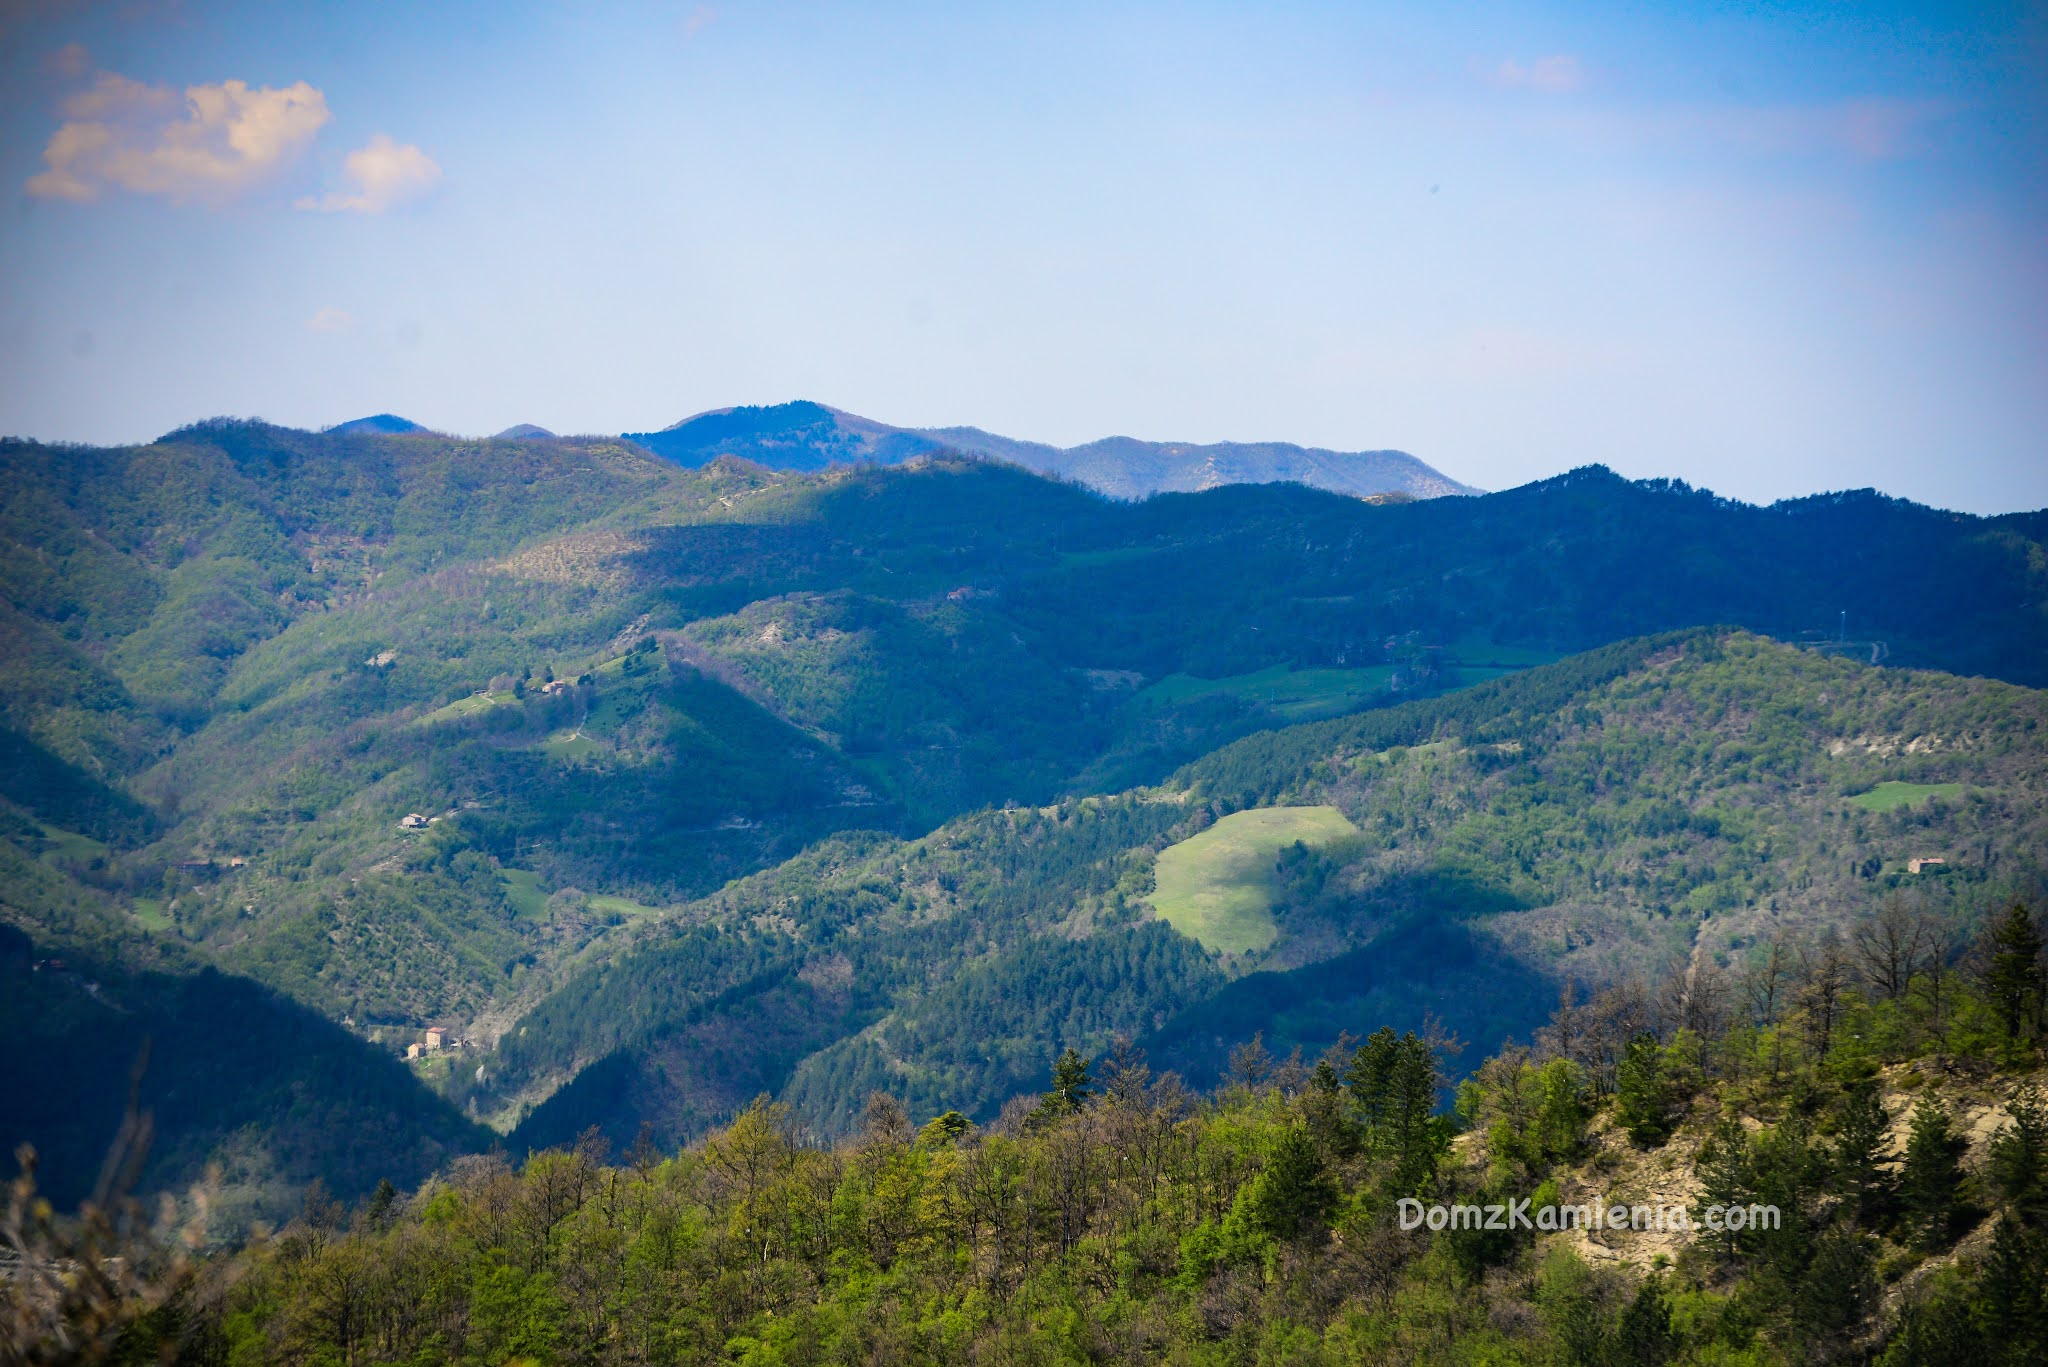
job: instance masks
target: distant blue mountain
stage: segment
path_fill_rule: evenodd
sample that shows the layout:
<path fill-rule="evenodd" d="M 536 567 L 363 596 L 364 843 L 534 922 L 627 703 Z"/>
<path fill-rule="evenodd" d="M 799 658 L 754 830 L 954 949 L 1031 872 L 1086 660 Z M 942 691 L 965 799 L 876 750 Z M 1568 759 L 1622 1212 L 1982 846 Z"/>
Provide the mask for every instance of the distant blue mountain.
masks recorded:
<path fill-rule="evenodd" d="M 1189 492 L 1229 484 L 1299 483 L 1351 495 L 1429 498 L 1479 492 L 1444 475 L 1414 457 L 1399 451 L 1341 452 L 1282 443 L 1160 443 L 1115 436 L 1069 449 L 1012 439 L 973 428 L 909 429 L 896 427 L 805 400 L 775 405 L 738 407 L 703 412 L 659 431 L 623 434 L 650 451 L 692 468 L 728 454 L 777 468 L 809 472 L 845 462 L 895 463 L 944 449 L 997 459 L 1080 483 L 1114 497 L 1132 499 L 1160 492 Z"/>
<path fill-rule="evenodd" d="M 554 438 L 557 434 L 543 427 L 528 423 L 522 423 L 507 428 L 495 434 L 495 439 Z"/>
<path fill-rule="evenodd" d="M 393 435 L 428 432 L 424 426 L 393 414 L 385 413 L 360 418 L 337 424 L 324 430 L 333 434 L 384 434 Z"/>
<path fill-rule="evenodd" d="M 656 432 L 626 433 L 625 437 L 668 459 L 695 468 L 723 455 L 736 455 L 782 470 L 815 471 L 833 464 L 868 462 L 892 464 L 944 448 L 939 440 L 838 411 L 812 401 L 798 401 L 770 406 L 745 406 L 704 412 Z"/>

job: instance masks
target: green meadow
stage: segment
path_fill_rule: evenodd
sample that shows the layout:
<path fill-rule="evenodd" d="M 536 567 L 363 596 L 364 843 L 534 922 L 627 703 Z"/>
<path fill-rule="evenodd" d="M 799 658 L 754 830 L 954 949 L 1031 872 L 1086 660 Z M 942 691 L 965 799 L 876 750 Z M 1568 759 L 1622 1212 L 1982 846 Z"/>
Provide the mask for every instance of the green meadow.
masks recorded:
<path fill-rule="evenodd" d="M 1177 930 L 1212 950 L 1240 954 L 1270 946 L 1279 933 L 1271 912 L 1273 862 L 1280 851 L 1298 842 L 1315 848 L 1358 831 L 1334 806 L 1256 808 L 1231 814 L 1200 833 L 1159 853 L 1155 867 L 1155 890 L 1150 900 L 1157 913 Z"/>
<path fill-rule="evenodd" d="M 1951 799 L 1961 796 L 1964 786 L 1959 783 L 1923 784 L 1900 781 L 1885 781 L 1869 791 L 1848 798 L 1851 805 L 1870 812 L 1879 813 L 1910 807 L 1933 797 Z"/>

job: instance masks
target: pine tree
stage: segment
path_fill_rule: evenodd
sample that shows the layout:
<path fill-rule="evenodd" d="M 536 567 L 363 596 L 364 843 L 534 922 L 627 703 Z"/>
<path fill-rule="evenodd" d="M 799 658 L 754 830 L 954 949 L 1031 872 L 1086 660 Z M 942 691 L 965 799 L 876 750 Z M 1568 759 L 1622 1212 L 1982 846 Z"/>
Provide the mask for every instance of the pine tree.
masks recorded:
<path fill-rule="evenodd" d="M 2008 1041 L 2031 1040 L 2040 1028 L 2044 999 L 2043 939 L 2026 907 L 2016 902 L 1987 932 L 1984 942 L 1985 963 L 1983 983 Z"/>
<path fill-rule="evenodd" d="M 1989 1157 L 1989 1174 L 2002 1199 L 2023 1219 L 2036 1223 L 2048 1218 L 2048 1107 L 2044 1107 L 2037 1092 L 2017 1090 L 2008 1103 L 2012 1121 L 1992 1142 Z"/>
<path fill-rule="evenodd" d="M 1883 1166 L 1892 1158 L 1885 1140 L 1891 1117 L 1882 1104 L 1875 1084 L 1867 1081 L 1850 1088 L 1843 1106 L 1834 1157 L 1837 1187 L 1860 1223 L 1868 1227 L 1879 1217 L 1891 1183 Z"/>
<path fill-rule="evenodd" d="M 1300 1126 L 1290 1126 L 1277 1134 L 1264 1168 L 1246 1189 L 1244 1208 L 1246 1222 L 1259 1233 L 1277 1240 L 1289 1240 L 1311 1231 L 1335 1202 L 1337 1193 L 1312 1137 Z"/>
<path fill-rule="evenodd" d="M 1842 1353 L 1878 1296 L 1878 1287 L 1873 1271 L 1872 1239 L 1840 1226 L 1826 1232 L 1816 1241 L 1812 1260 L 1795 1285 L 1788 1319 L 1792 1335 L 1809 1361 L 1831 1360 Z"/>
<path fill-rule="evenodd" d="M 1650 1148 L 1660 1145 L 1670 1136 L 1672 1104 L 1663 1066 L 1663 1051 L 1653 1036 L 1643 1032 L 1632 1039 L 1617 1070 L 1615 1118 L 1638 1147 Z"/>
<path fill-rule="evenodd" d="M 1725 1258 L 1747 1250 L 1753 1240 L 1743 1232 L 1725 1230 L 1715 1231 L 1706 1222 L 1706 1212 L 1713 1207 L 1728 1209 L 1749 1204 L 1753 1198 L 1752 1146 L 1747 1133 L 1737 1118 L 1724 1118 L 1702 1145 L 1695 1159 L 1695 1171 L 1700 1183 L 1700 1197 L 1692 1216 L 1704 1232 L 1701 1239 L 1716 1246 Z"/>
<path fill-rule="evenodd" d="M 1915 1108 L 1900 1185 L 1900 1199 L 1910 1224 L 1912 1240 L 1925 1249 L 1946 1246 L 1962 1179 L 1959 1157 L 1962 1145 L 1953 1132 L 1946 1107 L 1930 1093 L 1923 1095 Z"/>
<path fill-rule="evenodd" d="M 1055 1062 L 1052 1073 L 1052 1088 L 1046 1097 L 1046 1103 L 1056 1109 L 1070 1114 L 1080 1111 L 1093 1093 L 1089 1071 L 1089 1061 L 1069 1046 L 1061 1054 Z"/>
<path fill-rule="evenodd" d="M 1659 1278 L 1651 1277 L 1641 1285 L 1632 1301 L 1623 1311 L 1608 1346 L 1606 1358 L 1617 1365 L 1659 1367 L 1675 1356 L 1680 1345 L 1672 1326 L 1670 1309 Z"/>
<path fill-rule="evenodd" d="M 1378 1142 L 1382 1136 L 1390 1100 L 1390 1084 L 1398 1051 L 1398 1038 L 1391 1028 L 1382 1026 L 1371 1034 L 1356 1050 L 1344 1076 L 1345 1084 L 1351 1093 L 1369 1142 Z"/>
<path fill-rule="evenodd" d="M 1432 1183 L 1451 1136 L 1449 1123 L 1434 1115 L 1442 1080 L 1437 1058 L 1430 1044 L 1408 1031 L 1398 1042 L 1389 1081 L 1386 1126 L 1395 1160 L 1393 1179 L 1397 1191 L 1415 1192 Z"/>
<path fill-rule="evenodd" d="M 2036 1364 L 2048 1359 L 2048 1291 L 2044 1291 L 2044 1259 L 2048 1259 L 2048 1239 L 2030 1234 L 2009 1215 L 1999 1220 L 1982 1274 L 1977 1299 L 1986 1340 L 1998 1350 L 2004 1362 Z"/>

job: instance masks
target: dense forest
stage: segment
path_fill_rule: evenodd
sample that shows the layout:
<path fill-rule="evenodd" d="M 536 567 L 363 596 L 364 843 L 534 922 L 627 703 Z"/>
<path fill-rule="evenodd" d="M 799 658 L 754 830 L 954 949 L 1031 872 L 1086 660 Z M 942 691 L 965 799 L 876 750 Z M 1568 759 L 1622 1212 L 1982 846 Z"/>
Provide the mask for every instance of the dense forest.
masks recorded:
<path fill-rule="evenodd" d="M 351 1205 L 314 1188 L 293 1220 L 234 1248 L 207 1244 L 204 1188 L 152 1218 L 111 1183 L 76 1225 L 53 1220 L 24 1175 L 0 1222 L 21 1250 L 2 1333 L 20 1360 L 342 1363 L 958 1362 L 1415 1363 L 2037 1363 L 2048 1350 L 2048 1110 L 2041 1087 L 2048 981 L 2041 924 L 2020 905 L 1987 909 L 1977 941 L 1952 962 L 1937 918 L 1899 906 L 1845 936 L 1782 937 L 1747 967 L 1563 997 L 1529 1045 L 1509 1043 L 1448 1089 L 1447 1066 L 1462 1044 L 1437 1030 L 1346 1035 L 1314 1061 L 1245 1042 L 1217 1090 L 1197 1094 L 1122 1039 L 1093 1060 L 1069 1049 L 1052 1062 L 1048 1087 L 979 1126 L 958 1110 L 912 1111 L 886 1090 L 868 1097 L 856 1136 L 825 1145 L 785 1106 L 762 1096 L 701 1142 L 673 1152 L 640 1138 L 617 1156 L 595 1131 L 510 1165 L 501 1154 L 462 1159 L 410 1192 L 386 1183 Z"/>

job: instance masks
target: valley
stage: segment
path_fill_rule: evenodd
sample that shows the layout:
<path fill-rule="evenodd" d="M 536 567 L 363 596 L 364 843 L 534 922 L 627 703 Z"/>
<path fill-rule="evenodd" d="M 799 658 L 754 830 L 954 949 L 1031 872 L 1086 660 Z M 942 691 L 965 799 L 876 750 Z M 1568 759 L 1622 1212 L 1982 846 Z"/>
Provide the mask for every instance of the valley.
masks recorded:
<path fill-rule="evenodd" d="M 443 1146 L 562 1143 L 594 1124 L 618 1143 L 685 1140 L 766 1090 L 826 1134 L 844 1130 L 873 1086 L 987 1119 L 1059 1050 L 1130 1034 L 1198 1080 L 1250 1035 L 1312 1050 L 1359 1022 L 1442 1016 L 1486 1043 L 1528 1029 L 1564 984 L 1659 974 L 1690 952 L 1740 959 L 1770 924 L 1810 926 L 1900 889 L 1950 907 L 2036 878 L 2038 807 L 2017 725 L 2048 678 L 2037 515 L 1972 520 L 1860 494 L 1759 509 L 1593 470 L 1489 496 L 1378 503 L 1289 485 L 1237 485 L 1122 504 L 996 461 L 941 454 L 803 473 L 725 458 L 686 468 L 609 439 L 457 440 L 415 430 L 317 434 L 222 421 L 129 449 L 5 446 L 4 673 L 5 918 L 30 948 L 148 997 L 157 974 L 321 1020 L 324 1044 L 402 1081 L 391 1114 Z M 348 1184 L 318 1128 L 241 1133 L 277 1166 L 248 1185 L 255 1207 L 317 1174 Z M 1883 669 L 1797 644 L 1843 606 L 1891 652 Z M 231 1139 L 198 1112 L 157 1156 L 167 1181 Z M 460 1063 L 399 1060 L 431 1025 L 474 1042 Z M 105 1048 L 139 1048 L 143 1012 L 109 1010 Z M 144 1087 L 197 1086 L 160 1059 Z M 1726 622 L 1793 642 L 1727 632 L 1655 634 Z M 1329 810 L 1298 830 L 1273 811 Z"/>

